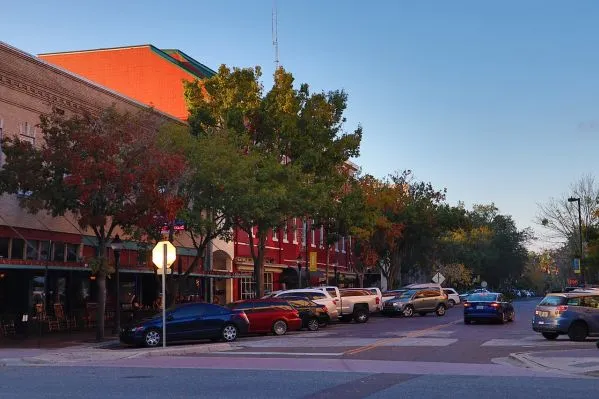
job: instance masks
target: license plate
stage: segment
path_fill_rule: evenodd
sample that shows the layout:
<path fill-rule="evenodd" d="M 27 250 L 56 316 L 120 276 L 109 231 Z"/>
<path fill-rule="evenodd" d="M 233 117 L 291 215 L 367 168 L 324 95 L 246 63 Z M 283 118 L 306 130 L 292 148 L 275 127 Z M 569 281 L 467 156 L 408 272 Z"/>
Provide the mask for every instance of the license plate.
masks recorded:
<path fill-rule="evenodd" d="M 476 309 L 479 310 L 483 310 L 484 308 L 484 306 L 477 306 Z"/>
<path fill-rule="evenodd" d="M 538 324 L 541 325 L 546 324 L 542 321 L 539 321 Z"/>
<path fill-rule="evenodd" d="M 538 314 L 542 317 L 548 317 L 549 313 L 550 312 L 540 312 L 540 314 Z"/>

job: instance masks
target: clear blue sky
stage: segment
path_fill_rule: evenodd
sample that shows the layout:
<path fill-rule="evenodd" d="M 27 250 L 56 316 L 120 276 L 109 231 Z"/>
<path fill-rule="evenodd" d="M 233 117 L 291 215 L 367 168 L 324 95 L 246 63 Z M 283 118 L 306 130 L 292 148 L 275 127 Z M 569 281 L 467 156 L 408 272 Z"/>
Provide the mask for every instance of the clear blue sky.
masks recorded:
<path fill-rule="evenodd" d="M 349 93 L 348 129 L 362 123 L 365 133 L 359 162 L 365 172 L 381 178 L 391 172 L 411 168 L 419 179 L 447 188 L 450 204 L 462 199 L 466 204 L 495 202 L 501 212 L 513 215 L 520 228 L 532 226 L 538 203 L 566 192 L 570 183 L 597 170 L 599 141 L 599 2 L 591 0 L 566 1 L 518 0 L 496 2 L 466 1 L 278 1 L 280 58 L 282 65 L 295 74 L 297 82 L 308 82 L 314 90 L 344 89 Z M 33 4 L 25 1 L 10 1 L 3 5 L 0 39 L 33 54 L 49 52 L 150 43 L 163 48 L 178 48 L 212 68 L 224 63 L 233 66 L 263 66 L 267 87 L 274 67 L 271 37 L 271 0 L 237 1 L 170 1 L 166 2 L 130 1 L 64 1 Z M 581 128 L 581 124 L 594 125 L 591 129 Z"/>

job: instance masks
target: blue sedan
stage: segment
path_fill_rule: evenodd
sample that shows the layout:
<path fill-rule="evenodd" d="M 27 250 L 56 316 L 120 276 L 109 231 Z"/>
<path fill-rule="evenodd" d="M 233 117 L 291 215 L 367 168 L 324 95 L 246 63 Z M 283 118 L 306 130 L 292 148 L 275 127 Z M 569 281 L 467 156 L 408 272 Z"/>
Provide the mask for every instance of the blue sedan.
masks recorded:
<path fill-rule="evenodd" d="M 181 304 L 166 310 L 166 326 L 167 342 L 206 339 L 210 339 L 214 341 L 223 340 L 229 342 L 234 341 L 240 335 L 248 333 L 249 321 L 244 311 L 230 309 L 222 306 L 205 303 Z M 153 317 L 122 329 L 120 333 L 120 341 L 126 344 L 151 346 L 156 348 L 162 341 L 162 312 Z"/>
<path fill-rule="evenodd" d="M 472 321 L 485 320 L 489 320 L 498 321 L 502 323 L 514 321 L 515 317 L 515 312 L 511 303 L 505 299 L 501 293 L 496 293 L 489 292 L 485 293 L 478 293 L 470 295 L 464 305 L 464 323 L 469 325 Z"/>

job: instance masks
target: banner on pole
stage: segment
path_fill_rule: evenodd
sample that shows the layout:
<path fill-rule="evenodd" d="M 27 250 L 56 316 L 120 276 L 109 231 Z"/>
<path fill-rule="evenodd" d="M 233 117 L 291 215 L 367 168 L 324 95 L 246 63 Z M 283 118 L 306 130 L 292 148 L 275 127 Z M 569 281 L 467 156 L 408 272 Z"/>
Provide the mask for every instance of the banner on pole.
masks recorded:
<path fill-rule="evenodd" d="M 313 272 L 317 271 L 317 252 L 313 251 L 314 252 L 310 252 L 310 258 L 309 269 L 312 273 Z"/>

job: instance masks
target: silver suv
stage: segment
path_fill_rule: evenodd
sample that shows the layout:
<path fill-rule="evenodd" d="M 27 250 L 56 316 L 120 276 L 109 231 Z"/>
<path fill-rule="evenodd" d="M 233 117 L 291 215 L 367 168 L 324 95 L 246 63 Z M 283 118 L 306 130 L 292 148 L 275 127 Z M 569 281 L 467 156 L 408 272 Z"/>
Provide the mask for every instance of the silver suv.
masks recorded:
<path fill-rule="evenodd" d="M 385 302 L 382 313 L 390 316 L 399 314 L 405 317 L 410 317 L 417 313 L 424 317 L 428 313 L 434 312 L 439 316 L 444 316 L 448 307 L 447 297 L 443 292 L 435 288 L 430 289 L 411 289 L 401 294 L 396 297 Z"/>
<path fill-rule="evenodd" d="M 537 305 L 532 323 L 532 327 L 534 331 L 539 332 L 548 340 L 553 340 L 562 334 L 567 334 L 571 341 L 585 341 L 588 336 L 599 336 L 599 291 L 580 291 L 576 290 L 568 293 L 549 294 Z"/>

